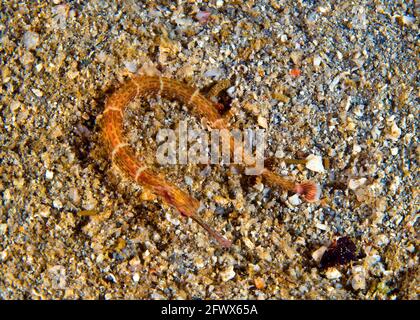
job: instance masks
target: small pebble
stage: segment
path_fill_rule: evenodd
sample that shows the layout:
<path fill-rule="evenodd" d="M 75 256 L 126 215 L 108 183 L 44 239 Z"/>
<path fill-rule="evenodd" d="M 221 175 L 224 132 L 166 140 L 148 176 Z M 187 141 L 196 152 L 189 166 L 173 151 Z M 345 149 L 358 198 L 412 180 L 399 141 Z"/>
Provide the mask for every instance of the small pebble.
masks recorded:
<path fill-rule="evenodd" d="M 316 225 L 316 229 L 317 228 L 321 230 L 326 231 L 328 230 L 328 226 L 324 224 L 320 223 L 317 223 Z"/>
<path fill-rule="evenodd" d="M 361 152 L 362 148 L 361 150 L 361 146 L 356 144 L 356 145 L 353 146 L 353 150 L 352 152 L 353 154 L 357 154 Z"/>
<path fill-rule="evenodd" d="M 43 96 L 43 92 L 41 90 L 37 89 L 32 89 L 32 91 L 37 97 L 41 97 Z"/>
<path fill-rule="evenodd" d="M 319 12 L 323 14 L 328 12 L 330 9 L 328 6 L 319 6 L 318 9 Z"/>
<path fill-rule="evenodd" d="M 207 22 L 211 14 L 209 11 L 198 11 L 195 17 L 199 22 L 203 24 Z"/>
<path fill-rule="evenodd" d="M 7 251 L 5 250 L 3 251 L 1 251 L 0 254 L 0 261 L 5 261 L 7 257 Z"/>
<path fill-rule="evenodd" d="M 396 146 L 395 148 L 391 148 L 391 154 L 394 156 L 398 154 L 398 149 Z"/>
<path fill-rule="evenodd" d="M 317 67 L 320 65 L 322 60 L 320 56 L 316 55 L 313 59 L 313 64 L 316 68 Z"/>
<path fill-rule="evenodd" d="M 244 244 L 245 244 L 248 249 L 253 250 L 255 247 L 254 243 L 247 237 L 244 237 L 242 240 Z"/>
<path fill-rule="evenodd" d="M 7 229 L 7 224 L 3 223 L 4 224 L 0 224 L 0 235 L 2 235 L 6 233 Z"/>
<path fill-rule="evenodd" d="M 70 188 L 68 194 L 71 201 L 75 204 L 79 204 L 81 199 L 80 198 L 79 192 L 77 188 Z"/>
<path fill-rule="evenodd" d="M 329 267 L 325 273 L 326 277 L 331 280 L 338 279 L 343 275 L 336 269 L 337 268 L 331 267 L 330 268 Z"/>
<path fill-rule="evenodd" d="M 199 269 L 203 268 L 205 265 L 205 263 L 202 257 L 196 257 L 194 260 L 194 262 L 195 266 Z"/>
<path fill-rule="evenodd" d="M 391 123 L 390 131 L 388 135 L 388 137 L 392 140 L 397 141 L 401 134 L 401 129 L 397 126 L 398 125 L 394 122 Z"/>
<path fill-rule="evenodd" d="M 102 263 L 104 261 L 105 257 L 101 252 L 96 258 L 96 263 Z"/>
<path fill-rule="evenodd" d="M 235 91 L 235 87 L 233 86 L 231 87 L 226 90 L 227 94 L 231 97 L 233 97 L 233 95 Z"/>
<path fill-rule="evenodd" d="M 209 77 L 220 78 L 222 74 L 222 70 L 220 69 L 211 69 L 207 71 L 202 75 L 205 77 Z"/>
<path fill-rule="evenodd" d="M 161 295 L 162 294 L 156 293 L 152 293 L 150 297 L 153 300 L 166 300 L 166 297 Z"/>
<path fill-rule="evenodd" d="M 220 271 L 220 275 L 223 281 L 228 281 L 234 278 L 236 273 L 235 272 L 233 269 L 233 267 L 232 265 L 228 267 L 221 272 Z"/>
<path fill-rule="evenodd" d="M 298 194 L 294 194 L 294 195 L 288 198 L 289 203 L 293 206 L 297 206 L 301 204 L 302 202 Z"/>
<path fill-rule="evenodd" d="M 401 20 L 402 24 L 407 25 L 412 25 L 414 24 L 416 19 L 414 18 L 416 17 L 410 16 L 405 15 L 401 17 Z"/>
<path fill-rule="evenodd" d="M 366 287 L 366 282 L 365 271 L 363 267 L 361 266 L 353 266 L 352 271 L 352 275 L 351 284 L 354 290 L 364 290 Z"/>
<path fill-rule="evenodd" d="M 189 176 L 185 176 L 184 179 L 185 183 L 189 186 L 192 186 L 193 184 L 193 179 L 190 177 Z"/>
<path fill-rule="evenodd" d="M 23 42 L 25 46 L 28 50 L 35 49 L 39 43 L 39 35 L 35 32 L 28 31 L 24 34 L 23 38 Z"/>
<path fill-rule="evenodd" d="M 256 288 L 260 290 L 264 288 L 265 286 L 265 282 L 263 278 L 259 277 L 258 277 L 254 279 L 254 281 Z"/>
<path fill-rule="evenodd" d="M 352 278 L 351 283 L 354 290 L 364 290 L 366 287 L 366 281 L 364 276 L 365 275 L 357 274 Z"/>
<path fill-rule="evenodd" d="M 50 207 L 46 207 L 46 206 L 42 208 L 39 211 L 39 215 L 42 217 L 47 218 L 50 214 Z"/>
<path fill-rule="evenodd" d="M 358 179 L 350 179 L 348 185 L 349 189 L 354 190 L 355 190 L 362 186 L 366 183 L 367 179 L 365 178 L 362 178 Z"/>
<path fill-rule="evenodd" d="M 35 68 L 36 72 L 40 72 L 43 68 L 43 67 L 42 63 L 40 63 L 36 65 Z"/>
<path fill-rule="evenodd" d="M 47 170 L 45 174 L 46 179 L 51 180 L 53 178 L 54 174 L 52 171 Z"/>
<path fill-rule="evenodd" d="M 57 209 L 61 209 L 63 206 L 62 202 L 58 199 L 55 199 L 53 202 L 53 207 Z"/>

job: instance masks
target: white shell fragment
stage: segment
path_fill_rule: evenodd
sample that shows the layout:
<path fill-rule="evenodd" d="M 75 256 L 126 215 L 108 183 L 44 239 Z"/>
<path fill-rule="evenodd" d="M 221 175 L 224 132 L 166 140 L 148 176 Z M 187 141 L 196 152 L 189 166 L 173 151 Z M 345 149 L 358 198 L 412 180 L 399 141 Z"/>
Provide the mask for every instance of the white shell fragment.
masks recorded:
<path fill-rule="evenodd" d="M 320 56 L 316 55 L 313 59 L 313 64 L 316 68 L 317 67 L 320 65 L 322 60 Z"/>
<path fill-rule="evenodd" d="M 227 281 L 232 279 L 234 278 L 236 274 L 234 270 L 232 265 L 228 267 L 221 272 L 220 275 L 223 281 Z"/>
<path fill-rule="evenodd" d="M 136 73 L 138 69 L 138 65 L 136 61 L 135 60 L 132 60 L 128 61 L 124 61 L 124 65 L 127 70 L 132 73 Z"/>
<path fill-rule="evenodd" d="M 320 173 L 324 173 L 325 171 L 322 161 L 322 157 L 317 155 L 310 155 L 305 159 L 307 160 L 306 164 L 306 168 L 312 171 Z"/>
<path fill-rule="evenodd" d="M 51 180 L 53 178 L 54 174 L 52 171 L 48 170 L 47 170 L 45 174 L 46 179 Z"/>
<path fill-rule="evenodd" d="M 397 125 L 395 122 L 391 122 L 390 130 L 388 136 L 388 138 L 394 141 L 397 141 L 399 138 L 401 134 L 401 130 Z"/>
<path fill-rule="evenodd" d="M 362 178 L 358 179 L 350 179 L 348 185 L 349 189 L 354 190 L 355 190 L 362 186 L 366 183 L 367 179 L 365 178 Z"/>
<path fill-rule="evenodd" d="M 325 274 L 327 278 L 331 280 L 338 279 L 343 275 L 335 268 L 328 268 L 328 269 Z"/>
<path fill-rule="evenodd" d="M 37 33 L 29 31 L 28 31 L 24 34 L 23 39 L 24 46 L 29 50 L 34 49 L 35 49 L 39 43 L 39 36 Z"/>
<path fill-rule="evenodd" d="M 294 195 L 288 198 L 289 203 L 293 206 L 297 206 L 301 204 L 302 202 L 298 194 L 294 194 Z"/>
<path fill-rule="evenodd" d="M 327 249 L 329 249 L 325 246 L 322 246 L 316 250 L 312 253 L 312 257 L 318 264 L 321 261 L 322 257 Z"/>
<path fill-rule="evenodd" d="M 267 119 L 266 118 L 262 116 L 258 116 L 258 123 L 260 127 L 267 129 L 268 127 Z"/>
<path fill-rule="evenodd" d="M 354 290 L 364 290 L 366 287 L 366 274 L 364 268 L 361 266 L 354 266 L 352 269 L 352 275 L 351 284 Z"/>

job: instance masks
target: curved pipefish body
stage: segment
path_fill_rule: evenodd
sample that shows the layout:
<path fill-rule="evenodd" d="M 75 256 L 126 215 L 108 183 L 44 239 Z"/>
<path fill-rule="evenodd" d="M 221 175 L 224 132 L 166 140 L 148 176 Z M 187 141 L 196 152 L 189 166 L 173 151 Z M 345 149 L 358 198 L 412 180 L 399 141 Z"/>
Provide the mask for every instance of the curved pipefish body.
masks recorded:
<path fill-rule="evenodd" d="M 212 235 L 222 247 L 231 247 L 231 242 L 222 236 L 206 224 L 197 214 L 200 204 L 198 200 L 192 197 L 172 183 L 167 181 L 161 177 L 137 157 L 133 149 L 127 143 L 123 131 L 123 117 L 125 109 L 130 102 L 136 98 L 154 96 L 159 95 L 170 100 L 176 100 L 186 105 L 198 116 L 204 119 L 211 128 L 224 129 L 229 128 L 229 123 L 219 113 L 214 102 L 202 95 L 199 90 L 172 79 L 158 76 L 137 76 L 128 81 L 107 99 L 105 109 L 102 115 L 103 119 L 103 137 L 110 151 L 112 162 L 126 175 L 139 184 L 150 190 L 168 204 L 178 210 L 182 215 L 190 217 Z M 300 194 L 308 201 L 315 201 L 318 196 L 318 187 L 312 182 L 297 184 L 263 168 L 262 175 L 269 183 Z M 233 140 L 230 136 L 231 148 L 233 148 Z"/>

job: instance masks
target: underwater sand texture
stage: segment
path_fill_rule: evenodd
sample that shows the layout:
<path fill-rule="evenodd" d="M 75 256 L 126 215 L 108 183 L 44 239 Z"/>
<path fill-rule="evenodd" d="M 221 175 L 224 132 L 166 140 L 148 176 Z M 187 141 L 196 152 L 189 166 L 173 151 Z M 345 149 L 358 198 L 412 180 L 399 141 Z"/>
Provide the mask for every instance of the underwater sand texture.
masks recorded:
<path fill-rule="evenodd" d="M 418 84 L 418 3 L 411 1 L 215 1 L 50 1 L 2 1 L 0 15 L 0 125 L 0 299 L 419 299 L 418 246 L 418 163 L 420 150 L 418 144 L 419 93 Z M 148 158 L 144 160 L 203 204 L 202 218 L 233 243 L 231 249 L 221 249 L 198 224 L 180 215 L 142 187 L 125 178 L 113 167 L 103 142 L 97 117 L 104 111 L 106 97 L 135 74 L 159 74 L 202 89 L 227 79 L 231 82 L 225 96 L 235 127 L 267 129 L 266 157 L 275 160 L 271 170 L 299 181 L 312 180 L 323 186 L 320 202 L 308 203 L 289 193 L 266 185 L 261 178 L 238 174 L 233 167 L 196 165 L 159 166 L 153 162 L 157 144 L 155 138 L 159 128 L 175 128 L 180 120 L 187 120 L 192 128 L 202 128 L 201 120 L 189 113 L 185 105 L 159 98 L 132 101 L 124 116 L 124 129 L 132 148 Z M 341 236 L 350 238 L 358 250 L 354 260 L 323 268 L 320 264 L 323 255 Z"/>

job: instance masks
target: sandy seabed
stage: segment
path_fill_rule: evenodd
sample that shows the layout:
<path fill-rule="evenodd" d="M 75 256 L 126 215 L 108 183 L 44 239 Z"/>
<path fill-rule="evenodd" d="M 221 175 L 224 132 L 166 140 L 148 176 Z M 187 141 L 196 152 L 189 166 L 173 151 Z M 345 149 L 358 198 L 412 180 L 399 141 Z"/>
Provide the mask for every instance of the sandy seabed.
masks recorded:
<path fill-rule="evenodd" d="M 418 162 L 419 158 L 418 133 L 419 103 L 418 74 L 418 3 L 411 1 L 190 1 L 2 1 L 0 15 L 0 124 L 0 299 L 419 299 L 418 244 Z M 265 127 L 267 134 L 266 158 L 278 159 L 274 171 L 301 181 L 310 179 L 322 185 L 321 200 L 315 203 L 302 202 L 291 194 L 267 186 L 260 178 L 241 175 L 228 166 L 179 165 L 159 168 L 170 180 L 197 197 L 205 208 L 204 218 L 234 243 L 228 251 L 220 248 L 198 225 L 183 217 L 114 169 L 101 141 L 99 115 L 103 112 L 106 96 L 132 75 L 146 73 L 161 74 L 204 89 L 227 78 L 231 82 L 223 100 L 230 109 L 234 125 L 241 128 Z M 201 127 L 200 119 L 191 116 L 183 105 L 158 98 L 132 102 L 124 120 L 128 139 L 134 148 L 153 161 L 158 128 L 175 128 L 180 120 L 187 120 L 192 127 Z M 355 260 L 322 268 L 319 261 L 327 247 L 344 235 L 356 245 L 358 254 Z M 325 160 L 316 170 L 304 161 L 311 154 Z"/>

